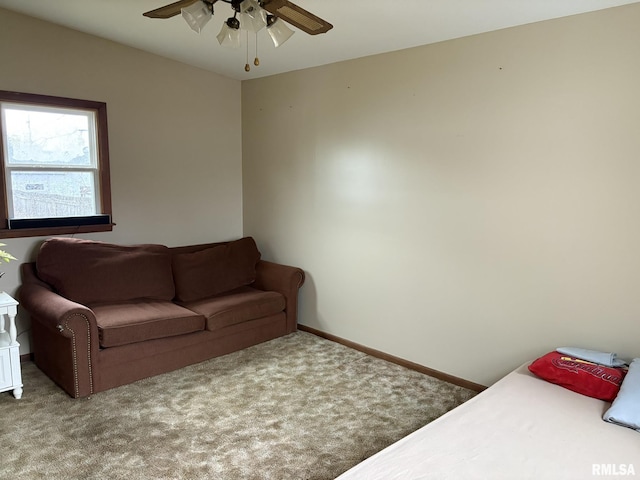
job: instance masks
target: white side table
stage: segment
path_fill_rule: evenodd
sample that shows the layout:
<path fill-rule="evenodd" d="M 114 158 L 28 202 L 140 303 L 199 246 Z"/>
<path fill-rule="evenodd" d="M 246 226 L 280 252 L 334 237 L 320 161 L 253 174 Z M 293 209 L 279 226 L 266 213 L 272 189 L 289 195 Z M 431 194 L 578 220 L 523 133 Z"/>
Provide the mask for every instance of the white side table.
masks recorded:
<path fill-rule="evenodd" d="M 20 399 L 23 393 L 19 349 L 19 344 L 16 339 L 17 335 L 15 320 L 17 310 L 18 302 L 5 292 L 0 292 L 0 392 L 13 390 L 13 394 L 16 399 Z M 6 325 L 6 319 L 8 319 L 8 325 Z"/>

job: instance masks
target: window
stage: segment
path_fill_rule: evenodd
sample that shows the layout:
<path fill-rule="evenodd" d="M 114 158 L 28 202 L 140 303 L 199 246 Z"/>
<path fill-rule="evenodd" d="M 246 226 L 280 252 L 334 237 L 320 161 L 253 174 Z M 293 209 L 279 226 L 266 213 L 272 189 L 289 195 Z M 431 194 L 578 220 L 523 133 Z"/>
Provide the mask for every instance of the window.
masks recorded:
<path fill-rule="evenodd" d="M 3 191 L 0 197 L 0 238 L 20 237 L 82 232 L 107 231 L 112 229 L 106 103 L 38 95 L 0 91 L 0 157 L 1 163 L 0 178 Z"/>

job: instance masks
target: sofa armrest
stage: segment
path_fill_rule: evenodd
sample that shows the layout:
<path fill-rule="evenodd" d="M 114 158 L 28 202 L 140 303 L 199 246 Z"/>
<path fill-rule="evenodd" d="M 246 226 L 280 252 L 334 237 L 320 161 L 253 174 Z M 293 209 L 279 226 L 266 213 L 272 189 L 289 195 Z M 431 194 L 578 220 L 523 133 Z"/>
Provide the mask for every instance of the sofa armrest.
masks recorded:
<path fill-rule="evenodd" d="M 285 296 L 286 302 L 285 310 L 287 318 L 287 333 L 295 332 L 297 328 L 297 315 L 298 291 L 303 284 L 305 279 L 305 274 L 303 270 L 299 268 L 280 264 L 264 260 L 260 260 L 256 266 L 256 279 L 253 285 L 255 288 L 266 291 L 275 291 L 280 293 Z"/>
<path fill-rule="evenodd" d="M 98 327 L 93 311 L 89 308 L 59 295 L 49 286 L 37 277 L 34 263 L 21 265 L 22 284 L 18 292 L 18 298 L 21 305 L 31 316 L 33 349 L 34 358 L 37 365 L 74 397 L 86 396 L 93 393 L 93 366 L 96 360 L 99 347 Z"/>

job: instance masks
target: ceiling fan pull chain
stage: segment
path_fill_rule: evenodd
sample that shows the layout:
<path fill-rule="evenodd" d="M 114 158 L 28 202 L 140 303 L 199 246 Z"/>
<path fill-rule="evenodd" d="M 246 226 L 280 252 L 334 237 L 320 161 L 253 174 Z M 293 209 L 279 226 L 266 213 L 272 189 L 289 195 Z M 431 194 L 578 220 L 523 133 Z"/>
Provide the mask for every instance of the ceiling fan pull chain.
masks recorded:
<path fill-rule="evenodd" d="M 246 50 L 246 61 L 245 68 L 244 68 L 246 72 L 249 72 L 251 68 L 250 67 L 248 60 L 249 56 L 249 51 L 248 36 L 248 32 L 249 31 L 245 30 Z"/>
<path fill-rule="evenodd" d="M 254 64 L 255 66 L 259 66 L 260 65 L 260 61 L 258 57 L 258 34 L 259 33 L 255 32 L 255 55 Z"/>

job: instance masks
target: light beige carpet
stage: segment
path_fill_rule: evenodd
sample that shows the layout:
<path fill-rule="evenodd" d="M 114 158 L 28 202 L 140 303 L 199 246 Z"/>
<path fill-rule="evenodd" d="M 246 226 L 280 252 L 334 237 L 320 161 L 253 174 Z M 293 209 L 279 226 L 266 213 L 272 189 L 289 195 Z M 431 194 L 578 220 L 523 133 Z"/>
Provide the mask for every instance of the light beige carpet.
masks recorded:
<path fill-rule="evenodd" d="M 72 400 L 30 362 L 23 364 L 24 396 L 16 401 L 9 392 L 0 394 L 0 478 L 21 479 L 206 479 L 229 480 L 256 479 L 332 479 L 364 459 L 472 397 L 473 392 L 398 366 L 304 332 L 297 333 L 222 357 L 95 395 L 88 399 Z"/>

